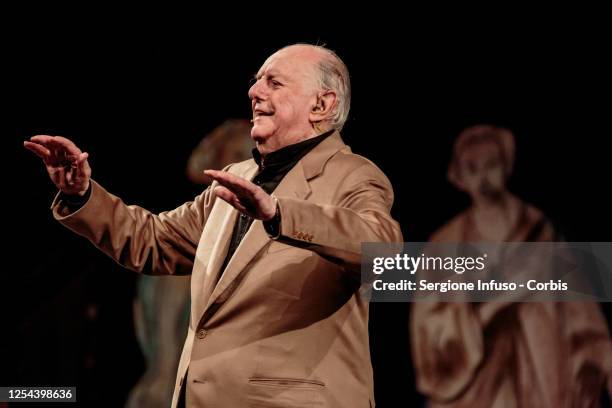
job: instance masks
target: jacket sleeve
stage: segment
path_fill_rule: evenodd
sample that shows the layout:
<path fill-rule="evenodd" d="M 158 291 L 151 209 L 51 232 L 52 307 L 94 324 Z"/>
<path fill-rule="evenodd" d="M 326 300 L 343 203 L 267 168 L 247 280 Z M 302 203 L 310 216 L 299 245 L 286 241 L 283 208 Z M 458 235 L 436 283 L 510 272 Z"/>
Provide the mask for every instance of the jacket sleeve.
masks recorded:
<path fill-rule="evenodd" d="M 94 245 L 121 265 L 135 271 L 153 275 L 170 274 L 183 275 L 191 273 L 197 246 L 206 220 L 215 199 L 212 185 L 192 201 L 186 203 L 171 211 L 163 212 L 157 215 L 137 206 L 127 205 L 119 198 L 109 193 L 92 179 L 91 195 L 85 204 L 74 212 L 62 200 L 60 194 L 57 195 L 51 207 L 55 219 L 71 230 L 91 241 Z"/>
<path fill-rule="evenodd" d="M 390 183 L 384 174 L 375 166 L 369 162 L 363 164 L 352 171 L 340 185 L 332 204 L 318 204 L 305 200 L 283 197 L 277 197 L 280 213 L 280 234 L 277 240 L 289 244 L 307 248 L 353 271 L 359 272 L 360 268 L 362 242 L 399 242 L 403 240 L 399 224 L 391 217 L 390 212 L 393 202 L 393 191 Z"/>

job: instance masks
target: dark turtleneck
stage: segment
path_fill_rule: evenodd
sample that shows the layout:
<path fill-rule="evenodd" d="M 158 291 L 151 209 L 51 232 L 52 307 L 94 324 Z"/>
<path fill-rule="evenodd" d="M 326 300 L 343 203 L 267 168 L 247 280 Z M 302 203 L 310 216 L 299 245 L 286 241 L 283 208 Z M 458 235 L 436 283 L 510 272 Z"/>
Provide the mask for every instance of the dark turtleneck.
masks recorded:
<path fill-rule="evenodd" d="M 262 156 L 256 148 L 252 150 L 253 157 L 259 168 L 259 171 L 251 181 L 255 184 L 260 186 L 266 193 L 271 194 L 276 188 L 288 172 L 309 152 L 335 131 L 331 130 L 318 136 L 287 146 L 263 156 Z M 242 213 L 235 224 L 229 248 L 223 266 L 221 270 L 223 271 L 244 237 L 254 219 Z M 274 232 L 278 230 L 279 226 L 264 222 L 267 232 L 277 236 Z"/>

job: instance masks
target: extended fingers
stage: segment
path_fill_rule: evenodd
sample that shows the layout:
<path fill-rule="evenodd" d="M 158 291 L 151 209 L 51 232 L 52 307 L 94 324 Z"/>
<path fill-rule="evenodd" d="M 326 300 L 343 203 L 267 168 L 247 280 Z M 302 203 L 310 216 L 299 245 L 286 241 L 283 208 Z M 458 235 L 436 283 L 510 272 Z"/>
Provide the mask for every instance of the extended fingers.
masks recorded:
<path fill-rule="evenodd" d="M 24 146 L 28 147 L 28 146 L 32 147 L 32 143 L 44 148 L 49 154 L 46 156 L 45 161 L 46 164 L 53 166 L 59 165 L 65 158 L 65 154 L 62 158 L 58 153 L 58 150 L 55 144 L 53 144 L 53 136 L 45 135 L 37 135 L 30 138 L 30 142 L 24 142 Z"/>
<path fill-rule="evenodd" d="M 45 161 L 49 160 L 51 154 L 49 150 L 44 146 L 41 144 L 35 142 L 25 141 L 24 142 L 24 147 L 35 154 L 40 158 Z"/>
<path fill-rule="evenodd" d="M 227 188 L 222 186 L 217 186 L 214 191 L 217 196 L 243 213 L 246 209 L 241 203 L 236 194 Z"/>
<path fill-rule="evenodd" d="M 251 182 L 242 178 L 227 172 L 218 171 L 214 170 L 206 170 L 204 173 L 209 176 L 215 180 L 220 184 L 226 187 L 235 193 L 241 195 L 248 195 L 252 196 L 256 194 L 258 187 Z"/>
<path fill-rule="evenodd" d="M 61 136 L 37 135 L 30 138 L 30 143 L 36 143 L 45 147 L 50 153 L 50 157 L 53 161 L 61 163 L 67 160 L 74 160 L 83 152 L 70 140 Z"/>
<path fill-rule="evenodd" d="M 70 140 L 64 137 L 60 136 L 55 136 L 52 141 L 52 143 L 59 147 L 64 148 L 69 154 L 78 156 L 82 153 L 80 149 Z"/>
<path fill-rule="evenodd" d="M 60 136 L 57 136 L 47 142 L 50 147 L 55 150 L 57 155 L 59 159 L 64 158 L 72 159 L 78 157 L 82 153 L 80 149 L 73 143 L 69 140 Z"/>
<path fill-rule="evenodd" d="M 225 187 L 219 186 L 217 186 L 214 191 L 217 196 L 227 202 L 231 204 L 234 200 L 236 198 L 235 194 Z"/>
<path fill-rule="evenodd" d="M 37 143 L 47 144 L 49 141 L 53 139 L 53 136 L 47 135 L 35 135 L 30 138 L 30 141 Z"/>

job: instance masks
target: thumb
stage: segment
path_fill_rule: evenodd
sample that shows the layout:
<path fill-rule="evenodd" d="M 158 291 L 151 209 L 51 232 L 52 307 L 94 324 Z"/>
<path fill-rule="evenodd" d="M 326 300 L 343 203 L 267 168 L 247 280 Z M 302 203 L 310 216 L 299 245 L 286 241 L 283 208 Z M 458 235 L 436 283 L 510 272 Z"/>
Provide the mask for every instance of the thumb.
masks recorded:
<path fill-rule="evenodd" d="M 79 155 L 76 162 L 77 176 L 80 177 L 88 176 L 87 172 L 91 169 L 90 168 L 87 160 L 89 156 L 87 152 L 84 152 Z"/>

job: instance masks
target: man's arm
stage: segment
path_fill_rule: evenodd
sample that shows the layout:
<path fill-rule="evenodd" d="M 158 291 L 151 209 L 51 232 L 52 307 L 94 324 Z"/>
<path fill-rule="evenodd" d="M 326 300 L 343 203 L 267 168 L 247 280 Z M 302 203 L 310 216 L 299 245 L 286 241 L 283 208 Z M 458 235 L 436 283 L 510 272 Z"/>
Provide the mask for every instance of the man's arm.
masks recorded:
<path fill-rule="evenodd" d="M 214 171 L 205 171 L 220 184 L 215 190 L 217 195 L 242 212 L 263 221 L 267 231 L 274 238 L 285 243 L 309 249 L 353 271 L 360 271 L 361 242 L 402 242 L 402 235 L 398 223 L 391 218 L 390 211 L 393 201 L 393 191 L 388 179 L 377 167 L 368 162 L 354 169 L 339 186 L 332 204 L 318 204 L 305 200 L 282 197 L 275 199 L 253 183 L 231 174 Z"/>
<path fill-rule="evenodd" d="M 280 228 L 278 240 L 285 243 L 307 248 L 354 271 L 360 271 L 361 242 L 401 242 L 403 239 L 399 224 L 391 218 L 390 212 L 393 202 L 393 191 L 389 182 L 382 172 L 369 162 L 352 171 L 339 187 L 333 204 L 324 205 L 298 199 L 278 197 Z"/>
<path fill-rule="evenodd" d="M 199 239 L 207 217 L 215 198 L 213 190 L 209 188 L 192 202 L 187 203 L 174 210 L 155 215 L 144 209 L 136 206 L 127 206 L 117 197 L 110 194 L 91 179 L 91 169 L 88 162 L 88 153 L 82 151 L 70 140 L 60 136 L 38 135 L 24 142 L 24 147 L 38 156 L 43 162 L 51 180 L 60 191 L 52 206 L 54 217 L 67 227 L 88 239 L 101 250 L 121 264 L 136 271 L 154 274 L 190 274 Z"/>
<path fill-rule="evenodd" d="M 150 274 L 173 274 L 182 275 L 191 273 L 196 250 L 206 219 L 214 198 L 210 187 L 191 202 L 186 203 L 174 210 L 163 212 L 157 215 L 137 206 L 128 206 L 119 198 L 109 193 L 92 179 L 90 196 L 86 203 L 75 211 L 58 194 L 51 207 L 55 218 L 66 227 L 89 240 L 99 249 L 122 265 L 135 271 Z"/>

